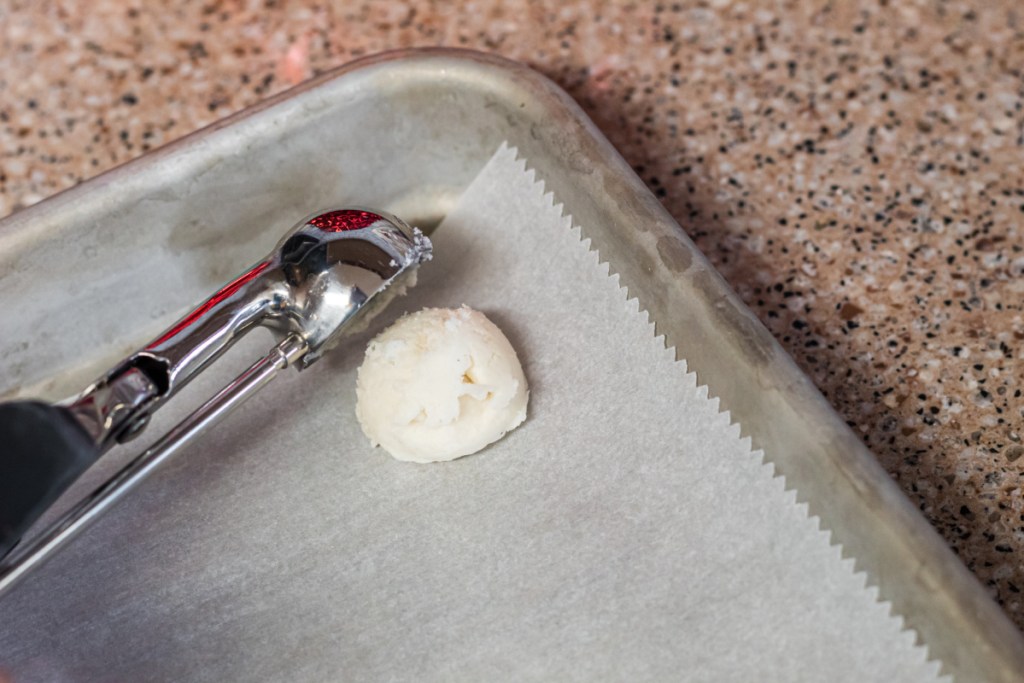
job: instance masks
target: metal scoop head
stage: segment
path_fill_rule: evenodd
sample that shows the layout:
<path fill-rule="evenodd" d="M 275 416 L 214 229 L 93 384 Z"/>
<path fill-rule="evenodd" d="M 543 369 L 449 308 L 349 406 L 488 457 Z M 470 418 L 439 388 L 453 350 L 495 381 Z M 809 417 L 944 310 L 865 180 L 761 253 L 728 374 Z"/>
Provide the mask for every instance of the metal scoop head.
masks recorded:
<path fill-rule="evenodd" d="M 398 293 L 415 283 L 416 265 L 430 258 L 431 246 L 427 238 L 394 216 L 357 209 L 345 209 L 316 215 L 303 222 L 281 241 L 277 249 L 277 267 L 284 280 L 283 298 L 279 300 L 268 321 L 273 327 L 301 333 L 309 349 L 303 357 L 301 367 L 307 367 L 333 347 L 349 331 L 358 315 L 358 326 L 363 326 Z"/>

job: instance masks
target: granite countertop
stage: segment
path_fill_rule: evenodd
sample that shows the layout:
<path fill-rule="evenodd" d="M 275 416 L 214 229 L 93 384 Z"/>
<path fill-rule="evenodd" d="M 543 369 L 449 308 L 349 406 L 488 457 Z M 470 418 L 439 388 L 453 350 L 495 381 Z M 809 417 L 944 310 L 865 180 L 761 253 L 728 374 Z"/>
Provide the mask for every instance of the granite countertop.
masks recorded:
<path fill-rule="evenodd" d="M 879 458 L 883 465 L 1016 621 L 1024 627 L 1024 502 L 1021 497 L 1024 357 L 1024 241 L 1018 227 L 1024 222 L 1024 10 L 1014 2 L 784 2 L 506 2 L 482 0 L 463 6 L 431 1 L 359 3 L 219 0 L 155 3 L 101 0 L 65 6 L 21 0 L 0 7 L 0 215 L 10 213 L 355 57 L 397 47 L 445 45 L 479 49 L 521 60 L 551 77 L 573 94 L 705 253 Z"/>

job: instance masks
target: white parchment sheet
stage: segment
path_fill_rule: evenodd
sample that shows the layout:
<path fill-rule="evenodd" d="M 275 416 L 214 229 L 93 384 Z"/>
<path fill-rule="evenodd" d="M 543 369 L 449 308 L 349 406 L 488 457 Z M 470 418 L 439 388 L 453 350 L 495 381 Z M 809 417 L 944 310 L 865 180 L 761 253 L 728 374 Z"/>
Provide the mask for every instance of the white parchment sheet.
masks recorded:
<path fill-rule="evenodd" d="M 436 258 L 421 269 L 419 285 L 380 321 L 419 307 L 472 305 L 499 323 L 520 353 L 533 391 L 526 424 L 482 453 L 447 464 L 411 465 L 369 447 L 354 418 L 354 381 L 366 334 L 302 374 L 289 373 L 154 477 L 0 605 L 0 667 L 19 681 L 519 681 L 934 681 L 939 668 L 869 588 L 777 478 L 671 352 L 580 236 L 510 149 L 500 149 L 434 235 Z M 211 388 L 227 377 L 203 377 Z"/>

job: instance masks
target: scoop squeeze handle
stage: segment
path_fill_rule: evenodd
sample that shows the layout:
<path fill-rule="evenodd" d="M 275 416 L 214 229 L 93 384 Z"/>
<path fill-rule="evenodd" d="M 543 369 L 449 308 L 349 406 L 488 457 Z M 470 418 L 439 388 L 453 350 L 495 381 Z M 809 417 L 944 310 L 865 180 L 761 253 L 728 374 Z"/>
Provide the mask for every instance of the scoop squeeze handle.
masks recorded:
<path fill-rule="evenodd" d="M 0 558 L 7 554 L 17 543 L 28 529 L 43 513 L 99 456 L 99 449 L 87 433 L 65 408 L 34 401 L 17 401 L 0 404 Z"/>

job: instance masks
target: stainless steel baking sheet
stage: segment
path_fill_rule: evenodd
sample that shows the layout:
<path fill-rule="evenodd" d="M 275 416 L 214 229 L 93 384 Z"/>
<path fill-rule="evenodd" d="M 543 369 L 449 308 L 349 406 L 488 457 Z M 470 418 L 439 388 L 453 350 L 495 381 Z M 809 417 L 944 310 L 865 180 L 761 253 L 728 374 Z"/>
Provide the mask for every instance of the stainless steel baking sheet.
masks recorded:
<path fill-rule="evenodd" d="M 9 396 L 31 395 L 58 398 L 92 378 L 98 369 L 167 324 L 180 312 L 262 254 L 282 228 L 312 208 L 352 202 L 385 208 L 421 225 L 436 224 L 504 139 L 516 146 L 557 195 L 666 337 L 746 432 L 835 537 L 942 662 L 961 680 L 1012 681 L 1024 670 L 1024 639 L 752 314 L 741 303 L 634 173 L 565 93 L 534 71 L 497 58 L 452 50 L 419 50 L 389 54 L 354 63 L 6 219 L 0 226 L 0 301 L 5 312 L 0 387 Z M 94 312 L 94 323 L 68 330 L 59 313 L 70 301 Z M 75 567 L 48 566 L 50 579 Z M 59 582 L 62 591 L 74 590 L 70 579 Z"/>

